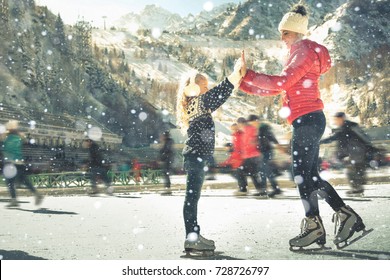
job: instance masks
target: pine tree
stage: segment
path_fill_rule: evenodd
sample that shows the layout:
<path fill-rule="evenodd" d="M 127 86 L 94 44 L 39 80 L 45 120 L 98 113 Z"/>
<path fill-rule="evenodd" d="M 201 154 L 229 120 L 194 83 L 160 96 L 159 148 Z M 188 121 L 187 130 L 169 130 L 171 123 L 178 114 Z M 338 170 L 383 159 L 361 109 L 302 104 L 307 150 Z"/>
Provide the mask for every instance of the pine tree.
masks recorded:
<path fill-rule="evenodd" d="M 8 0 L 0 0 L 0 33 L 5 34 L 9 29 L 9 9 Z"/>
<path fill-rule="evenodd" d="M 92 29 L 91 24 L 85 21 L 78 21 L 74 26 L 75 33 L 74 36 L 74 44 L 75 42 L 74 48 L 75 48 L 74 52 L 78 60 L 83 61 L 90 59 L 92 56 Z"/>
<path fill-rule="evenodd" d="M 65 29 L 64 24 L 61 18 L 60 14 L 58 14 L 58 15 L 55 22 L 55 26 L 56 36 L 58 39 L 59 50 L 64 54 L 67 55 L 69 54 L 69 46 L 66 34 L 65 33 Z"/>

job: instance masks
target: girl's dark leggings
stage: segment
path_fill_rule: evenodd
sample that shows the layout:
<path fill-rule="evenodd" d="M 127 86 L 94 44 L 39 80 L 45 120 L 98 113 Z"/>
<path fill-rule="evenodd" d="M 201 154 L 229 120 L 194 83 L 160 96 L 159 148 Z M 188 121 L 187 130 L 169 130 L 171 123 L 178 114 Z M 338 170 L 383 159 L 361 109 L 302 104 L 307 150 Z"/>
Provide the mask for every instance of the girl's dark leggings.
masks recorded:
<path fill-rule="evenodd" d="M 325 130 L 326 120 L 322 111 L 318 111 L 301 116 L 293 122 L 292 145 L 292 172 L 294 180 L 298 187 L 301 199 L 303 203 L 306 217 L 319 215 L 318 196 L 322 197 L 335 211 L 339 210 L 345 204 L 332 186 L 326 181 L 321 179 L 318 170 L 318 166 L 319 150 L 320 146 L 319 142 Z"/>
<path fill-rule="evenodd" d="M 183 214 L 186 233 L 186 237 L 190 233 L 200 233 L 200 227 L 198 223 L 197 217 L 198 211 L 198 202 L 200 198 L 202 186 L 204 181 L 205 176 L 205 172 L 204 168 L 207 162 L 207 158 L 199 156 L 193 155 L 185 155 L 184 158 L 184 168 L 187 174 L 186 185 L 186 191 L 184 204 L 183 209 Z"/>

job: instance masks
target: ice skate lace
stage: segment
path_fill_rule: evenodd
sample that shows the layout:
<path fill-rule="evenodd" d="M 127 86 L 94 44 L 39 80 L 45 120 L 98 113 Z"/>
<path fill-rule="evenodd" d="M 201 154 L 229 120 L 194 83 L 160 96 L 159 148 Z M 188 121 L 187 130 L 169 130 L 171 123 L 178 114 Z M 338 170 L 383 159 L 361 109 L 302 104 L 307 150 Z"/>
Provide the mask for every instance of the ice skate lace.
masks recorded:
<path fill-rule="evenodd" d="M 309 234 L 311 232 L 308 229 L 309 222 L 308 218 L 303 218 L 300 225 L 301 233 L 297 236 L 300 237 L 298 238 L 303 237 Z"/>
<path fill-rule="evenodd" d="M 343 222 L 340 214 L 341 213 L 335 212 L 332 217 L 332 222 L 336 223 L 335 224 L 334 234 L 339 233 L 342 229 L 345 223 L 345 219 Z"/>

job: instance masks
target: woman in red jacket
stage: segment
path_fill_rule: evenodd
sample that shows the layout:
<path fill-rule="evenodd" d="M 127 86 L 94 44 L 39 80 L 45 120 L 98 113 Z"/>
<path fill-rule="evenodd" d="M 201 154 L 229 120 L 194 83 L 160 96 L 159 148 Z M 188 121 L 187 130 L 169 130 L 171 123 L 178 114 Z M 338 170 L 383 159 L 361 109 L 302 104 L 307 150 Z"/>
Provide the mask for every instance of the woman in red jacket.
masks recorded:
<path fill-rule="evenodd" d="M 285 14 L 279 25 L 279 30 L 281 34 L 281 38 L 286 44 L 289 51 L 289 57 L 281 75 L 268 75 L 248 70 L 239 88 L 246 93 L 265 96 L 283 94 L 283 109 L 287 116 L 288 123 L 292 125 L 293 132 L 292 141 L 292 158 L 293 164 L 292 169 L 294 180 L 298 187 L 305 211 L 305 217 L 302 224 L 301 234 L 290 240 L 290 249 L 297 247 L 301 248 L 316 243 L 322 246 L 326 241 L 325 230 L 319 213 L 318 200 L 318 195 L 322 196 L 335 211 L 336 225 L 340 224 L 334 241 L 336 245 L 346 241 L 357 231 L 363 230 L 365 227 L 360 216 L 350 207 L 346 205 L 331 185 L 320 177 L 318 171 L 319 142 L 324 132 L 326 121 L 323 111 L 324 106 L 320 97 L 319 84 L 320 75 L 328 71 L 332 65 L 327 48 L 303 37 L 307 32 L 308 18 L 305 6 L 299 3 L 293 7 L 289 13 Z"/>

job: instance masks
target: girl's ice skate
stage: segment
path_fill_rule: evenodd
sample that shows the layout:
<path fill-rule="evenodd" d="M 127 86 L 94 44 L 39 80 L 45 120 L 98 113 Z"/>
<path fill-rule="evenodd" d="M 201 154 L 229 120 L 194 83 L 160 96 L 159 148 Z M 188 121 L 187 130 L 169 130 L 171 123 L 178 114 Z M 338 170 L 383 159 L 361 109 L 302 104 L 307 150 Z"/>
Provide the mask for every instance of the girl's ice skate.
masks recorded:
<path fill-rule="evenodd" d="M 335 224 L 335 236 L 334 243 L 339 250 L 347 246 L 361 238 L 371 232 L 373 230 L 365 230 L 365 226 L 360 216 L 350 207 L 346 205 L 342 207 L 338 211 L 334 213 L 332 220 Z M 349 240 L 355 232 L 359 232 L 363 230 L 363 234 L 351 241 Z"/>
<path fill-rule="evenodd" d="M 306 217 L 302 220 L 301 225 L 301 233 L 297 236 L 289 241 L 291 251 L 297 251 L 302 250 L 303 247 L 306 247 L 314 243 L 316 243 L 321 246 L 319 249 L 325 249 L 326 237 L 325 229 L 324 229 L 321 218 L 318 216 L 313 217 Z"/>
<path fill-rule="evenodd" d="M 190 257 L 197 256 L 202 257 L 213 256 L 216 247 L 214 241 L 210 240 L 207 239 L 200 235 L 198 235 L 195 240 L 191 239 L 192 238 L 187 238 L 184 244 L 185 251 L 186 255 L 186 257 Z"/>
<path fill-rule="evenodd" d="M 199 240 L 206 244 L 210 245 L 215 247 L 215 242 L 212 240 L 207 239 L 202 236 L 203 235 L 199 235 Z"/>

